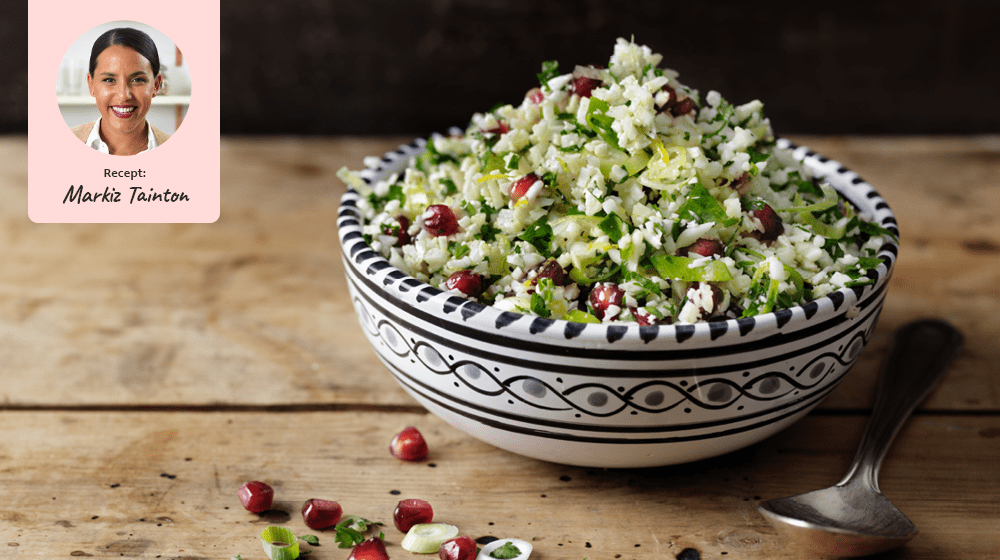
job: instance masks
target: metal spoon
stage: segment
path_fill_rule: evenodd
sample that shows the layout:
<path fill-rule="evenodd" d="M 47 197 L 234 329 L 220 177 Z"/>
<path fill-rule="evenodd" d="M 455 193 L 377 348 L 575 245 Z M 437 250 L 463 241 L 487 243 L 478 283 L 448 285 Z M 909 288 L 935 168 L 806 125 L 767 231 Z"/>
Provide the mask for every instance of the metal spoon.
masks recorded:
<path fill-rule="evenodd" d="M 795 496 L 762 502 L 757 508 L 783 536 L 802 548 L 824 554 L 843 556 L 865 556 L 898 547 L 916 536 L 918 529 L 879 490 L 877 476 L 883 459 L 895 436 L 910 414 L 937 384 L 962 343 L 963 337 L 955 328 L 940 320 L 919 320 L 897 329 L 879 379 L 873 412 L 867 424 L 854 459 L 844 478 L 832 487 Z"/>

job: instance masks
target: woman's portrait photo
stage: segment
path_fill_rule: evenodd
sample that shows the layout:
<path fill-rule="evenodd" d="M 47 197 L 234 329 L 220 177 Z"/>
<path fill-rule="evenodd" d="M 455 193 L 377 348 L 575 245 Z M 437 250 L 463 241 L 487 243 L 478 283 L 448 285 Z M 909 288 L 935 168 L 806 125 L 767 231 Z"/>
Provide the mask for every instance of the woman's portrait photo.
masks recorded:
<path fill-rule="evenodd" d="M 179 126 L 189 101 L 188 73 L 179 49 L 154 29 L 132 22 L 112 22 L 92 31 L 76 42 L 64 61 L 57 86 L 61 113 L 76 137 L 88 147 L 106 154 L 127 156 L 147 152 L 165 143 Z M 169 69 L 165 59 L 173 59 L 175 66 Z M 85 59 L 81 47 L 89 47 Z M 100 32 L 95 39 L 86 40 L 96 32 Z M 160 35 L 159 40 L 154 40 L 153 34 Z"/>

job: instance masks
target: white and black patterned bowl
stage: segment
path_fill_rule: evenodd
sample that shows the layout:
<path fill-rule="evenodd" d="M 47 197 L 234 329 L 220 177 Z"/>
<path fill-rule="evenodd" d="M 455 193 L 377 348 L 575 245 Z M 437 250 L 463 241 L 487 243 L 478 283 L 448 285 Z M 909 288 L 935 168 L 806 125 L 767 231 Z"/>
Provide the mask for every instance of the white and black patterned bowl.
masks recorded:
<path fill-rule="evenodd" d="M 869 340 L 882 307 L 898 246 L 888 241 L 878 253 L 883 262 L 873 273 L 874 284 L 840 291 L 795 308 L 748 318 L 691 325 L 582 324 L 506 312 L 452 295 L 406 275 L 370 249 L 362 238 L 356 192 L 350 191 L 342 197 L 338 223 L 348 284 L 360 324 L 379 357 L 403 388 L 434 414 L 476 438 L 519 454 L 558 463 L 602 467 L 643 467 L 680 463 L 719 455 L 758 442 L 797 421 L 829 394 L 845 376 Z M 804 147 L 795 147 L 794 154 L 876 223 L 899 235 L 895 219 L 884 199 L 854 172 Z M 426 141 L 418 140 L 385 155 L 377 167 L 360 172 L 363 179 L 372 183 L 402 169 L 411 157 L 423 151 Z"/>

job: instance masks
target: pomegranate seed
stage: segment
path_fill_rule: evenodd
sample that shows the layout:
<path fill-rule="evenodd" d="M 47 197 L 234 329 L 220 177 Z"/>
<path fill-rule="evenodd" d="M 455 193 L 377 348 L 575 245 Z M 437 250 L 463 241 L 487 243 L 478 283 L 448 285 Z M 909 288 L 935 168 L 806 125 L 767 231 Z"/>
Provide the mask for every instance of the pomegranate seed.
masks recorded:
<path fill-rule="evenodd" d="M 449 206 L 441 204 L 436 204 L 428 207 L 424 215 L 424 229 L 434 236 L 446 236 L 451 235 L 457 232 L 459 228 L 456 216 Z"/>
<path fill-rule="evenodd" d="M 418 499 L 407 499 L 399 502 L 393 514 L 393 519 L 395 527 L 400 531 L 404 533 L 408 532 L 413 525 L 419 524 L 430 523 L 433 519 L 433 510 L 430 504 L 426 501 Z"/>
<path fill-rule="evenodd" d="M 535 285 L 541 278 L 550 278 L 555 286 L 561 286 L 564 284 L 565 272 L 561 265 L 554 259 L 548 259 L 539 266 L 535 275 L 532 281 Z"/>
<path fill-rule="evenodd" d="M 718 255 L 720 256 L 724 254 L 724 249 L 721 241 L 714 239 L 700 238 L 689 246 L 679 249 L 678 254 L 682 256 L 690 256 L 690 252 L 704 257 L 708 257 Z"/>
<path fill-rule="evenodd" d="M 390 450 L 393 456 L 406 461 L 416 461 L 423 460 L 428 455 L 428 447 L 421 433 L 414 427 L 406 427 L 392 439 L 390 446 Z"/>
<path fill-rule="evenodd" d="M 749 191 L 751 186 L 750 175 L 746 172 L 732 181 L 730 187 L 738 192 L 741 196 L 746 195 Z"/>
<path fill-rule="evenodd" d="M 404 215 L 400 215 L 395 218 L 399 224 L 398 232 L 395 227 L 387 226 L 383 228 L 384 235 L 395 235 L 397 238 L 397 246 L 402 246 L 413 242 L 408 232 L 410 224 L 409 219 Z"/>
<path fill-rule="evenodd" d="M 675 89 L 668 84 L 661 87 L 661 91 L 663 91 L 669 94 L 669 97 L 667 101 L 661 109 L 661 111 L 668 111 L 677 104 L 677 94 Z"/>
<path fill-rule="evenodd" d="M 600 87 L 601 83 L 600 81 L 592 78 L 580 76 L 574 79 L 570 91 L 582 97 L 590 97 L 593 89 Z"/>
<path fill-rule="evenodd" d="M 669 99 L 660 110 L 662 112 L 666 111 L 675 117 L 690 113 L 696 110 L 694 102 L 690 98 L 680 99 L 675 89 L 669 85 L 664 85 L 661 89 L 669 94 Z"/>
<path fill-rule="evenodd" d="M 498 120 L 498 127 L 487 130 L 481 131 L 484 133 L 492 133 L 501 135 L 509 132 L 509 129 L 504 122 Z"/>
<path fill-rule="evenodd" d="M 302 509 L 303 519 L 307 527 L 317 530 L 325 529 L 336 525 L 339 521 L 342 515 L 342 509 L 338 502 L 334 501 L 317 499 L 310 499 L 305 502 Z"/>
<path fill-rule="evenodd" d="M 512 201 L 516 202 L 525 196 L 530 189 L 539 179 L 534 173 L 526 175 L 514 183 L 511 188 L 510 197 Z"/>
<path fill-rule="evenodd" d="M 703 314 L 705 317 L 710 316 L 714 312 L 722 312 L 719 309 L 724 300 L 725 295 L 721 288 L 711 283 L 712 303 L 712 309 Z M 689 290 L 696 290 L 700 289 L 700 282 L 695 281 L 690 284 Z"/>
<path fill-rule="evenodd" d="M 760 220 L 764 230 L 763 232 L 756 231 L 753 235 L 759 240 L 765 242 L 772 242 L 785 231 L 781 219 L 773 209 L 772 207 L 765 203 L 760 203 L 760 207 L 750 211 L 751 215 Z"/>
<path fill-rule="evenodd" d="M 376 537 L 372 537 L 355 546 L 347 560 L 388 560 L 389 557 L 382 539 Z"/>
<path fill-rule="evenodd" d="M 238 495 L 240 500 L 244 508 L 253 513 L 260 513 L 270 509 L 273 501 L 273 488 L 264 482 L 256 481 L 252 481 L 246 483 L 239 488 Z"/>
<path fill-rule="evenodd" d="M 604 320 L 609 307 L 614 306 L 621 307 L 624 295 L 624 291 L 613 283 L 596 283 L 589 296 L 589 300 L 594 312 L 598 319 Z M 617 311 L 614 316 L 609 316 L 609 319 L 613 319 L 618 315 Z"/>
<path fill-rule="evenodd" d="M 671 114 L 676 117 L 691 113 L 695 111 L 695 104 L 690 98 L 686 98 L 679 102 L 673 107 L 671 109 Z"/>
<path fill-rule="evenodd" d="M 445 282 L 446 288 L 450 290 L 456 290 L 464 294 L 469 297 L 476 298 L 483 292 L 483 277 L 479 274 L 466 270 L 460 270 L 451 274 Z"/>
<path fill-rule="evenodd" d="M 440 560 L 475 560 L 477 553 L 477 546 L 474 540 L 467 536 L 459 536 L 442 544 L 438 553 Z"/>
<path fill-rule="evenodd" d="M 657 318 L 643 308 L 634 308 L 630 310 L 637 323 L 642 326 L 649 326 L 655 324 Z"/>
<path fill-rule="evenodd" d="M 536 104 L 540 104 L 544 99 L 544 94 L 540 88 L 532 88 L 526 95 L 532 103 Z"/>

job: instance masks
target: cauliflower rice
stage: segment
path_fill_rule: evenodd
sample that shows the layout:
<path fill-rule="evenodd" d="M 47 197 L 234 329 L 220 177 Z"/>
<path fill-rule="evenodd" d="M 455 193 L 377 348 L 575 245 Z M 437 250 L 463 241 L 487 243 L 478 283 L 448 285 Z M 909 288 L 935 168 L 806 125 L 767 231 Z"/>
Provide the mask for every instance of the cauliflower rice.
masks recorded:
<path fill-rule="evenodd" d="M 713 90 L 704 95 L 678 82 L 676 71 L 658 68 L 663 56 L 633 42 L 618 39 L 606 68 L 577 66 L 572 73 L 559 74 L 557 62 L 546 62 L 538 76 L 542 87 L 530 90 L 519 105 L 504 105 L 474 116 L 463 134 L 431 136 L 426 151 L 401 172 L 369 186 L 355 173 L 343 168 L 337 175 L 359 191 L 365 240 L 395 267 L 436 287 L 509 311 L 580 322 L 634 321 L 644 324 L 686 323 L 752 316 L 805 303 L 839 289 L 872 283 L 866 272 L 882 262 L 874 256 L 890 233 L 861 216 L 828 185 L 820 182 L 785 149 L 778 148 L 760 100 L 734 107 Z"/>

